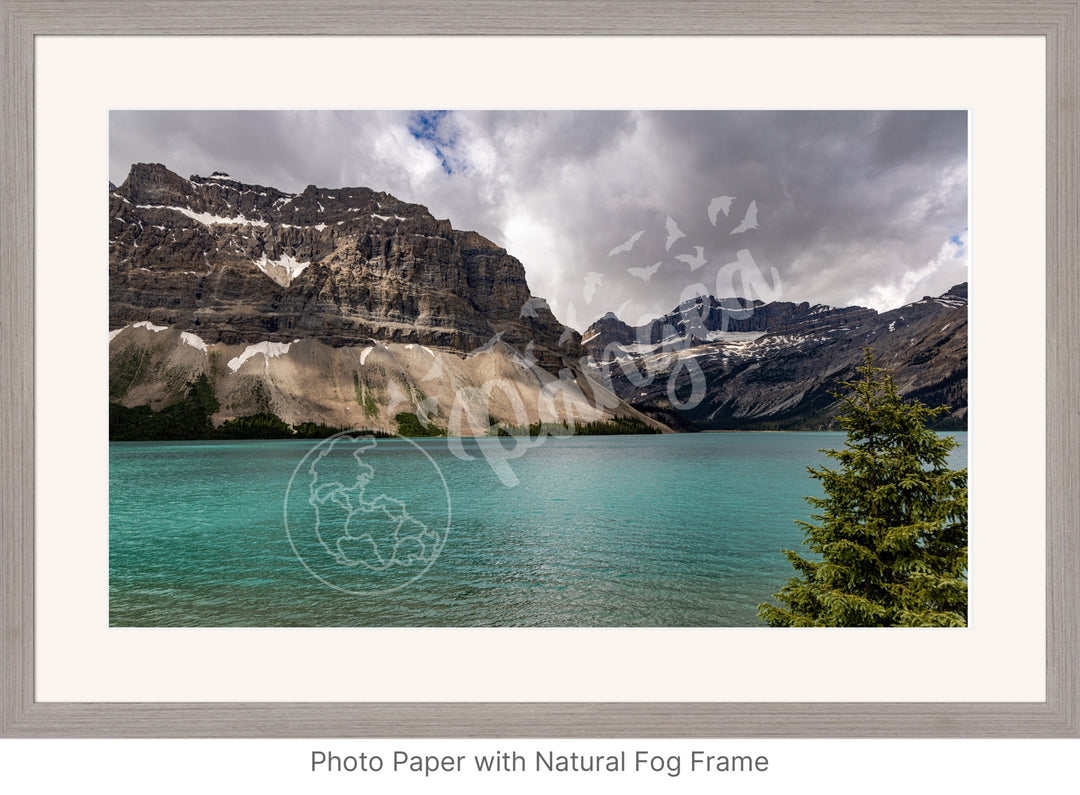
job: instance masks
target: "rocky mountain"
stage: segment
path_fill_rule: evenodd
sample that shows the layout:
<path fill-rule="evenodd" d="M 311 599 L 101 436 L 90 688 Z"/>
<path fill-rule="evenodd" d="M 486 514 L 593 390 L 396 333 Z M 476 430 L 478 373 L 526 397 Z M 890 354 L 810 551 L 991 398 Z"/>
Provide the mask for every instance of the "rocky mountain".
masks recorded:
<path fill-rule="evenodd" d="M 477 233 L 452 229 L 449 220 L 437 220 L 424 208 L 366 188 L 322 189 L 313 185 L 294 195 L 268 187 L 242 184 L 223 174 L 185 179 L 159 164 L 135 164 L 123 184 L 110 192 L 110 330 L 144 320 L 197 332 L 207 343 L 286 342 L 298 337 L 315 339 L 333 347 L 359 344 L 370 339 L 440 346 L 467 353 L 499 334 L 511 346 L 533 345 L 534 355 L 549 368 L 580 357 L 579 337 L 560 325 L 543 302 L 532 299 L 521 262 Z"/>
<path fill-rule="evenodd" d="M 681 429 L 833 429 L 840 404 L 832 394 L 841 382 L 855 378 L 865 344 L 872 347 L 878 364 L 888 368 L 902 394 L 932 406 L 950 406 L 938 427 L 953 429 L 966 427 L 967 399 L 967 286 L 965 282 L 939 297 L 929 297 L 883 314 L 864 308 L 707 298 L 687 302 L 649 324 L 634 329 L 609 314 L 595 323 L 582 335 L 590 365 L 599 380 L 643 412 Z"/>
<path fill-rule="evenodd" d="M 422 207 L 367 188 L 308 188 L 296 194 L 239 182 L 222 173 L 185 179 L 159 164 L 135 164 L 121 186 L 109 185 L 110 400 L 131 407 L 168 405 L 199 372 L 209 376 L 221 405 L 216 421 L 269 411 L 290 422 L 318 422 L 341 428 L 364 424 L 393 429 L 396 413 L 407 412 L 445 428 L 464 417 L 478 428 L 492 422 L 587 421 L 640 416 L 583 370 L 581 336 L 559 324 L 544 301 L 531 295 L 521 262 L 476 232 L 457 230 Z"/>
<path fill-rule="evenodd" d="M 728 333 L 767 332 L 798 335 L 861 323 L 877 314 L 874 310 L 861 307 L 838 308 L 804 303 L 750 301 L 742 298 L 718 299 L 709 295 L 686 302 L 665 315 L 637 328 L 632 328 L 609 313 L 592 325 L 584 334 L 583 340 L 588 354 L 599 361 L 607 345 L 613 342 L 621 345 L 638 344 L 645 346 L 658 345 L 670 350 L 688 347 L 718 339 Z"/>
<path fill-rule="evenodd" d="M 943 427 L 965 427 L 967 399 L 967 284 L 880 315 L 872 309 L 706 297 L 690 301 L 644 326 L 634 328 L 609 313 L 580 335 L 558 322 L 543 299 L 530 295 L 522 263 L 477 233 L 457 230 L 424 208 L 367 188 L 307 188 L 299 194 L 239 182 L 222 173 L 185 179 L 159 164 L 135 164 L 121 186 L 109 185 L 110 401 L 125 407 L 158 409 L 176 403 L 199 375 L 205 375 L 219 405 L 213 421 L 273 413 L 292 424 L 311 422 L 333 427 L 366 426 L 394 430 L 404 412 L 429 429 L 466 435 L 483 434 L 496 424 L 517 426 L 541 422 L 594 422 L 620 417 L 683 429 L 801 429 L 834 427 L 839 404 L 831 392 L 854 375 L 866 344 L 890 370 L 902 393 L 932 405 L 950 405 Z"/>

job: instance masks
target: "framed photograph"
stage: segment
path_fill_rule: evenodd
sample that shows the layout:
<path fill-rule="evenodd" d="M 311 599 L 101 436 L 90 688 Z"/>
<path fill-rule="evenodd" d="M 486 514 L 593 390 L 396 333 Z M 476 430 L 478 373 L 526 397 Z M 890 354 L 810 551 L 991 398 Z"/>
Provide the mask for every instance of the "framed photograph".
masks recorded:
<path fill-rule="evenodd" d="M 1077 502 L 1076 343 L 1069 302 L 1077 287 L 1077 3 L 928 3 L 916 7 L 722 3 L 397 3 L 337 2 L 293 4 L 240 0 L 188 12 L 142 4 L 1 2 L 5 51 L 0 277 L 3 283 L 3 736 L 494 737 L 1076 737 Z M 856 527 L 883 493 L 905 495 L 874 541 L 873 574 Z M 888 415 L 890 448 L 870 426 Z"/>

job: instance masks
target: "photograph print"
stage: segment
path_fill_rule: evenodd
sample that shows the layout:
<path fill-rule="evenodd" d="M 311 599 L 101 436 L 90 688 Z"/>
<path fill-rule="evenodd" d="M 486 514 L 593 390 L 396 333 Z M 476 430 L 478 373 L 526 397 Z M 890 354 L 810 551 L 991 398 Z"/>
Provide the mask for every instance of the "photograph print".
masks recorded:
<path fill-rule="evenodd" d="M 115 627 L 964 627 L 967 623 L 967 476 L 968 114 L 964 111 L 388 111 L 113 110 L 109 118 L 109 624 Z"/>

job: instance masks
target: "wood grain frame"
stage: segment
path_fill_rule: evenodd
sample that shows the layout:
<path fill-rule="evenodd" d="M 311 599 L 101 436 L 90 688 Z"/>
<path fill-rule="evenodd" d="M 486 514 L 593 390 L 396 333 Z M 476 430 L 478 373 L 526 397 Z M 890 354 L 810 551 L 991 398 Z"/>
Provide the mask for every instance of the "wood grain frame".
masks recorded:
<path fill-rule="evenodd" d="M 539 0 L 409 0 L 405 1 L 141 0 L 0 0 L 2 55 L 0 133 L 0 456 L 0 737 L 1080 737 L 1080 557 L 1077 534 L 1080 511 L 1080 371 L 1078 234 L 1080 230 L 1080 67 L 1080 3 L 1007 0 L 953 0 L 901 3 L 680 0 Z M 34 701 L 34 129 L 34 37 L 59 34 L 133 35 L 354 34 L 375 35 L 428 34 L 964 35 L 1045 37 L 1047 57 L 1047 349 L 1046 701 L 1039 703 L 693 703 L 43 703 Z"/>

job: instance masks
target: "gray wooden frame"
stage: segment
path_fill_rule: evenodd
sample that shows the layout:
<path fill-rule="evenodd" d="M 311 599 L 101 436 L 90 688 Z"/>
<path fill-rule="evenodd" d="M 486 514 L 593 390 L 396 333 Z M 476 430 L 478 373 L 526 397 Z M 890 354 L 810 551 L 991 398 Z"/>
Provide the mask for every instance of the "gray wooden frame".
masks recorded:
<path fill-rule="evenodd" d="M 427 0 L 390 3 L 373 0 L 181 0 L 0 0 L 2 53 L 0 135 L 0 540 L 0 737 L 850 737 L 1080 737 L 1080 560 L 1076 523 L 1080 512 L 1080 400 L 1077 238 L 1080 227 L 1080 109 L 1080 3 L 1009 0 L 920 0 L 916 3 L 815 1 L 811 10 L 792 0 L 625 0 Z M 1047 693 L 1042 703 L 545 703 L 541 704 L 383 703 L 40 703 L 34 701 L 34 442 L 33 61 L 35 36 L 55 34 L 582 34 L 1033 35 L 1045 37 L 1047 52 L 1047 612 Z"/>

